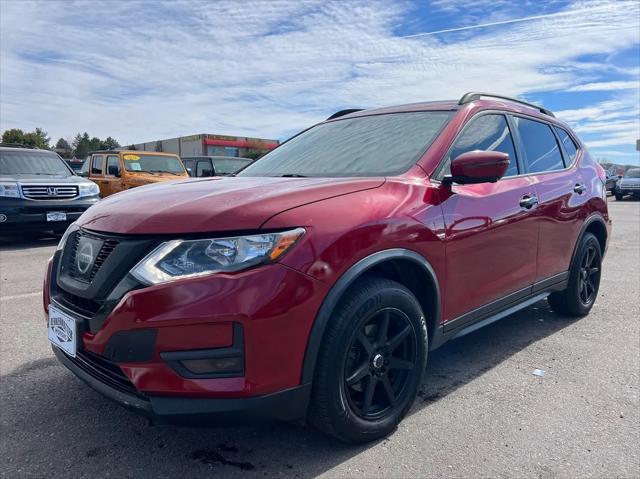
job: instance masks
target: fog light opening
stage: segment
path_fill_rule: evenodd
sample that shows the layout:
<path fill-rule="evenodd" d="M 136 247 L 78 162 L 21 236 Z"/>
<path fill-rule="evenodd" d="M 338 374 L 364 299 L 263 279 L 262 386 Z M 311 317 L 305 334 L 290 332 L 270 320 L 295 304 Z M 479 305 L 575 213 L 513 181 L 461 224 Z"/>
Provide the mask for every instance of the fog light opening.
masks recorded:
<path fill-rule="evenodd" d="M 224 358 L 215 358 L 191 359 L 181 360 L 180 362 L 182 366 L 194 374 L 222 374 L 241 373 L 243 369 L 243 362 L 242 357 L 228 357 Z"/>

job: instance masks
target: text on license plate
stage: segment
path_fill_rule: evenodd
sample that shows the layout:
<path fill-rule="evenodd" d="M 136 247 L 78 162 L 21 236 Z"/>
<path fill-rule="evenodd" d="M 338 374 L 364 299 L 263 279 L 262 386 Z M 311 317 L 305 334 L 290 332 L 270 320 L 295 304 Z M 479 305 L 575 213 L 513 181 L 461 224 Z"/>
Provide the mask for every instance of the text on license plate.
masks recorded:
<path fill-rule="evenodd" d="M 66 221 L 67 217 L 65 212 L 48 212 L 46 216 L 48 222 L 49 221 Z"/>

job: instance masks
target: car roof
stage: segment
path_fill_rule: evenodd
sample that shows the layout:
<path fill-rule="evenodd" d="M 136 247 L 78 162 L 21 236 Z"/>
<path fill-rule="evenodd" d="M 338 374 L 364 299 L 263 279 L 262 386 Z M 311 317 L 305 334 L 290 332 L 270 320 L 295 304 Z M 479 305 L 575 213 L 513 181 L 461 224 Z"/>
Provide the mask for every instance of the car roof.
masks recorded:
<path fill-rule="evenodd" d="M 98 154 L 128 154 L 149 155 L 174 156 L 178 156 L 174 153 L 160 152 L 147 151 L 129 150 L 98 150 L 94 151 L 90 151 L 89 155 Z"/>
<path fill-rule="evenodd" d="M 342 110 L 330 116 L 326 121 L 333 121 L 340 119 L 392 113 L 400 113 L 424 111 L 455 111 L 465 108 L 497 109 L 515 113 L 521 113 L 537 117 L 549 121 L 553 121 L 564 126 L 563 122 L 557 120 L 551 111 L 543 107 L 515 98 L 487 93 L 477 92 L 467 92 L 458 100 L 449 100 L 420 102 L 370 109 L 354 109 Z"/>

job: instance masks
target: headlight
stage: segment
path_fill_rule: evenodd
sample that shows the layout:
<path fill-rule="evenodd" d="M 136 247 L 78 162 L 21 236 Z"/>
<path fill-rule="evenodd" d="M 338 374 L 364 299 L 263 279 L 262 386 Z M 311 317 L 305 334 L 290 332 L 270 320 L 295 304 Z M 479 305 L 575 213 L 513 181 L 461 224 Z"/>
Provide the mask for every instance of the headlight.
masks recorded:
<path fill-rule="evenodd" d="M 146 284 L 156 284 L 184 278 L 200 276 L 221 272 L 234 272 L 258 265 L 275 261 L 285 253 L 306 231 L 302 228 L 283 232 L 236 237 L 190 240 L 174 240 L 163 243 L 138 263 L 131 272 L 137 279 Z"/>
<path fill-rule="evenodd" d="M 60 240 L 57 246 L 56 251 L 59 251 L 63 249 L 70 234 L 74 231 L 78 230 L 79 228 L 76 224 L 75 222 L 69 225 Z"/>
<path fill-rule="evenodd" d="M 79 186 L 79 197 L 94 196 L 99 194 L 99 188 L 97 184 L 92 182 L 88 182 L 86 183 L 81 183 Z"/>
<path fill-rule="evenodd" d="M 5 197 L 20 198 L 20 193 L 18 185 L 16 182 L 0 182 L 0 197 Z"/>

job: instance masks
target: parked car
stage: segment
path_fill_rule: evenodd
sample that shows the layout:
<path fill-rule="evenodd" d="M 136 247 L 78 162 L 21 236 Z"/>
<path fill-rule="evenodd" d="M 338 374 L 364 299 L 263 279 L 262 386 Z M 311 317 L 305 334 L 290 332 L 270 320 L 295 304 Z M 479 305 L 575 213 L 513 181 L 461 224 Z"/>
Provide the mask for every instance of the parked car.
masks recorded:
<path fill-rule="evenodd" d="M 174 154 L 137 151 L 96 151 L 91 154 L 89 159 L 84 164 L 80 174 L 98 183 L 102 197 L 106 197 L 114 193 L 143 185 L 179 179 L 188 177 L 188 174 L 178 156 Z"/>
<path fill-rule="evenodd" d="M 630 168 L 625 173 L 623 177 L 616 183 L 615 192 L 615 197 L 618 201 L 622 200 L 625 196 L 630 195 L 636 198 L 640 198 L 640 168 Z"/>
<path fill-rule="evenodd" d="M 615 194 L 615 189 L 617 181 L 622 177 L 614 173 L 608 172 L 606 172 L 606 191 L 612 194 Z"/>
<path fill-rule="evenodd" d="M 73 157 L 75 158 L 67 159 L 65 160 L 70 167 L 75 171 L 73 172 L 80 172 L 82 168 L 86 160 L 87 159 L 82 159 Z"/>
<path fill-rule="evenodd" d="M 29 232 L 50 232 L 61 233 L 87 209 L 99 200 L 98 187 L 92 182 L 77 176 L 59 155 L 49 150 L 41 150 L 24 146 L 5 146 L 0 143 L 0 234 L 11 234 Z"/>
<path fill-rule="evenodd" d="M 295 136 L 233 177 L 195 179 L 127 192 L 105 200 L 84 214 L 63 238 L 47 269 L 44 291 L 49 337 L 58 360 L 100 393 L 151 417 L 174 422 L 284 420 L 307 421 L 340 440 L 357 443 L 375 440 L 393 431 L 414 401 L 426 367 L 428 351 L 546 298 L 557 313 L 573 316 L 588 315 L 596 300 L 610 229 L 603 169 L 594 161 L 573 131 L 546 109 L 506 97 L 469 93 L 458 100 L 415 104 L 371 110 L 340 112 Z"/>
<path fill-rule="evenodd" d="M 195 157 L 182 157 L 182 161 L 191 177 L 200 177 L 223 176 L 234 174 L 241 170 L 253 162 L 253 159 L 238 157 L 212 156 L 199 156 Z"/>

